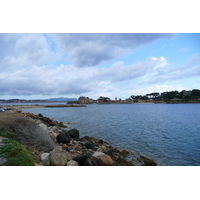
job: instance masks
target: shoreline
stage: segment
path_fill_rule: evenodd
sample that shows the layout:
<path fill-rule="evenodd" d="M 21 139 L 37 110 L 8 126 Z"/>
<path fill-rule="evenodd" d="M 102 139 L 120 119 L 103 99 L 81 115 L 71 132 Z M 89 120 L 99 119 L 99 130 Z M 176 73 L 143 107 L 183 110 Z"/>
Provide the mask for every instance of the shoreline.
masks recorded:
<path fill-rule="evenodd" d="M 43 166 L 107 166 L 157 166 L 157 163 L 150 158 L 142 155 L 139 153 L 135 153 L 131 152 L 126 149 L 122 148 L 115 148 L 114 146 L 110 146 L 108 142 L 101 139 L 87 136 L 81 137 L 81 133 L 79 133 L 79 130 L 75 129 L 68 130 L 67 126 L 62 122 L 58 122 L 46 117 L 41 114 L 35 114 L 27 112 L 23 112 L 20 110 L 11 110 L 10 112 L 6 111 L 1 115 L 8 113 L 12 114 L 16 114 L 26 119 L 34 121 L 35 126 L 40 126 L 51 138 L 55 143 L 56 147 L 48 152 L 33 150 L 31 146 L 28 145 L 27 148 L 30 148 L 33 153 L 32 155 L 35 159 L 36 165 Z M 35 158 L 35 154 L 37 155 Z"/>
<path fill-rule="evenodd" d="M 67 104 L 58 104 L 52 105 L 48 104 L 44 105 L 34 104 L 36 105 L 4 105 L 1 107 L 5 107 L 7 111 L 8 110 L 17 110 L 26 109 L 30 109 L 45 108 L 49 108 L 62 107 L 60 108 L 65 107 L 87 107 L 84 105 L 77 105 L 71 104 L 73 105 Z"/>

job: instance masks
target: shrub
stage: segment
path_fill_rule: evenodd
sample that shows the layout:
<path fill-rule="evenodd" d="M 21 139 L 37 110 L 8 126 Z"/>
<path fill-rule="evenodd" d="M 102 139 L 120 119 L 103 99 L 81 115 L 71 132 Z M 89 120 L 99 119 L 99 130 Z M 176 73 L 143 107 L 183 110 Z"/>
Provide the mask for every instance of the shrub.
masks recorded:
<path fill-rule="evenodd" d="M 21 145 L 17 142 L 13 140 L 7 139 L 5 139 L 4 142 L 5 144 L 1 146 L 0 147 L 0 155 L 8 160 L 2 164 L 5 166 L 33 166 L 35 165 L 33 160 L 29 155 L 28 151 Z"/>
<path fill-rule="evenodd" d="M 2 119 L 0 115 L 0 129 L 3 130 L 4 134 L 10 132 L 14 133 L 14 139 L 15 139 L 21 143 L 32 147 L 42 151 L 50 151 L 54 149 L 56 145 L 52 139 L 47 133 L 44 129 L 42 129 L 38 124 L 37 125 L 33 119 L 28 119 L 24 117 L 18 115 L 14 113 L 12 113 L 4 116 Z"/>

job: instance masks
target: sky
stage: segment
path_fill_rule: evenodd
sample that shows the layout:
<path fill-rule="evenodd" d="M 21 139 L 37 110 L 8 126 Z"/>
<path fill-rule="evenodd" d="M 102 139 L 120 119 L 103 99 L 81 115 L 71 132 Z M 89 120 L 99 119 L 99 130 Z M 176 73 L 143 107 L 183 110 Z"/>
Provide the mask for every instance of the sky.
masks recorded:
<path fill-rule="evenodd" d="M 86 96 L 95 99 L 101 96 L 105 96 L 114 99 L 115 97 L 123 99 L 129 98 L 132 95 L 144 95 L 153 92 L 162 92 L 176 90 L 180 91 L 185 90 L 200 89 L 200 33 L 182 33 L 178 34 L 164 33 L 0 33 L 0 99 L 10 99 L 14 98 L 27 99 L 41 99 L 57 97 L 73 97 Z"/>

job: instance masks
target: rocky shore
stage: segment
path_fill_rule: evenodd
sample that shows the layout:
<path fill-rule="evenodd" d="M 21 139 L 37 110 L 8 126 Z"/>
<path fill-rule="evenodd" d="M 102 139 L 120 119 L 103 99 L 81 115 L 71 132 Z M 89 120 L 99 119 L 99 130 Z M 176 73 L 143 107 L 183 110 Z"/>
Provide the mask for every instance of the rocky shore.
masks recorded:
<path fill-rule="evenodd" d="M 125 149 L 116 148 L 112 146 L 106 141 L 92 137 L 86 136 L 81 138 L 79 130 L 75 129 L 68 130 L 67 125 L 62 122 L 58 122 L 53 120 L 46 117 L 41 114 L 25 113 L 20 110 L 13 111 L 26 118 L 34 120 L 36 124 L 46 131 L 46 132 L 52 139 L 55 142 L 56 146 L 52 151 L 48 152 L 41 151 L 27 147 L 37 166 L 154 166 L 158 165 L 151 159 L 145 156 L 138 154 L 132 153 Z"/>

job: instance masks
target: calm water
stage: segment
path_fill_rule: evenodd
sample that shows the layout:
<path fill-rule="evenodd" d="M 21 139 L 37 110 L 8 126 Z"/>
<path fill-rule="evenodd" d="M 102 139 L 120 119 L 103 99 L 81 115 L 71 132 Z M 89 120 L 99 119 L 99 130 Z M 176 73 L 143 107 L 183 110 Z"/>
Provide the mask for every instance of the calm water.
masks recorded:
<path fill-rule="evenodd" d="M 200 104 L 123 104 L 113 105 L 115 104 L 100 105 L 94 104 L 96 105 L 87 105 L 87 107 L 73 108 L 48 108 L 28 109 L 22 110 L 25 112 L 31 112 L 36 114 L 41 113 L 45 116 L 58 121 L 71 122 L 68 129 L 77 128 L 80 132 L 81 137 L 87 135 L 106 140 L 112 145 L 116 147 L 126 148 L 131 151 L 139 152 L 152 158 L 160 165 L 185 166 L 191 166 L 200 165 Z"/>

